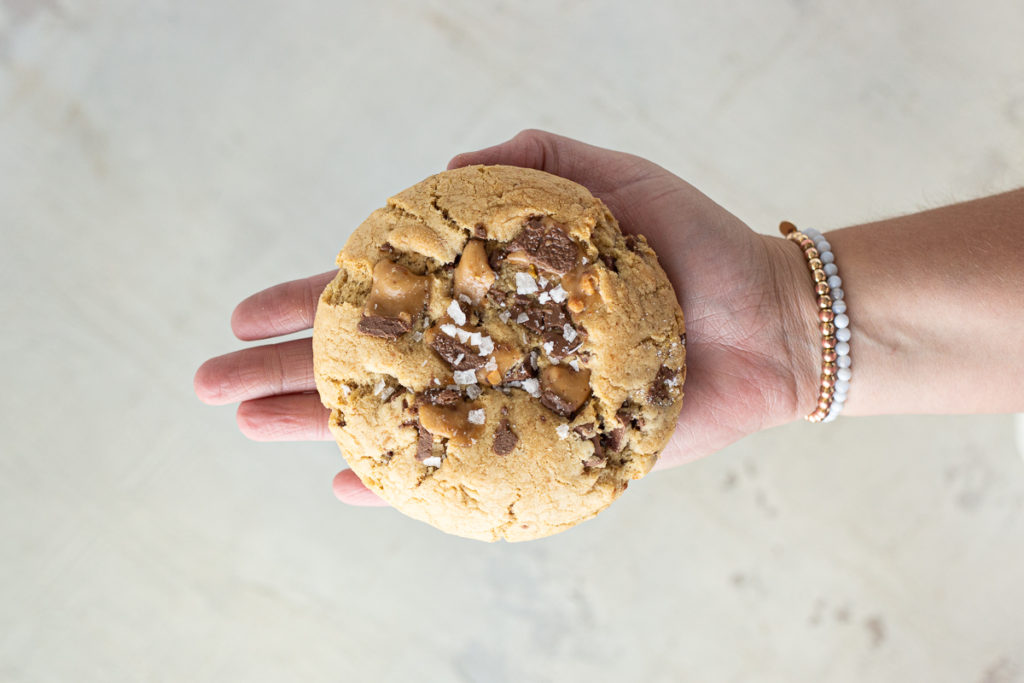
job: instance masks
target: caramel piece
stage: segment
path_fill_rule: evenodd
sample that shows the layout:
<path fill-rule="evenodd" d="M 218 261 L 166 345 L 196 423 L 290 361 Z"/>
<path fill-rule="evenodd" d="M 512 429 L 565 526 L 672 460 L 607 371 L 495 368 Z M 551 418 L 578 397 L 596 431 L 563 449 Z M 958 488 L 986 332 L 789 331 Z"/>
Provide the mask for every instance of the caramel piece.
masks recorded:
<path fill-rule="evenodd" d="M 374 266 L 372 287 L 364 307 L 363 316 L 358 325 L 359 331 L 372 336 L 390 339 L 395 339 L 411 329 L 413 321 L 420 315 L 426 304 L 429 293 L 428 286 L 428 277 L 415 275 L 403 266 L 383 259 Z"/>
<path fill-rule="evenodd" d="M 495 387 L 508 379 L 523 379 L 522 366 L 528 366 L 526 360 L 518 350 L 504 343 L 498 342 L 495 346 L 492 355 L 498 368 L 488 371 L 486 367 L 478 369 L 478 381 L 485 381 Z M 526 377 L 531 376 L 527 373 Z"/>
<path fill-rule="evenodd" d="M 559 365 L 553 365 L 543 369 L 540 376 L 541 402 L 544 406 L 565 417 L 571 417 L 583 404 L 590 397 L 591 389 L 589 383 L 590 371 L 586 369 L 575 371 L 568 367 Z"/>
<path fill-rule="evenodd" d="M 581 268 L 563 276 L 561 284 L 568 294 L 567 307 L 571 313 L 579 313 L 589 308 L 593 308 L 602 301 L 599 292 L 599 281 L 597 271 L 593 267 Z"/>
<path fill-rule="evenodd" d="M 496 278 L 494 273 L 489 264 L 483 241 L 478 239 L 470 239 L 463 251 L 461 258 L 454 271 L 453 288 L 456 299 L 459 295 L 465 295 L 475 304 L 479 304 L 484 297 Z"/>
<path fill-rule="evenodd" d="M 419 419 L 422 426 L 432 434 L 448 438 L 453 445 L 467 446 L 479 439 L 485 425 L 469 422 L 469 411 L 480 408 L 472 403 L 460 402 L 449 405 L 435 405 L 427 403 L 420 406 L 419 411 Z"/>

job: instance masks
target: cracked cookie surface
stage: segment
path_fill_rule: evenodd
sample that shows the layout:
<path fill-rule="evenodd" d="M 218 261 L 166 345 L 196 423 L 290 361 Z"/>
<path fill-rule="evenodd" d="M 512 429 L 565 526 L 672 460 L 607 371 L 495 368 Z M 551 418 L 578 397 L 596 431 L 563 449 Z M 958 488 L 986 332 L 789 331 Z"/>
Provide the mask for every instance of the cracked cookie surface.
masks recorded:
<path fill-rule="evenodd" d="M 673 430 L 682 405 L 685 374 L 685 327 L 675 293 L 643 236 L 623 236 L 608 209 L 582 186 L 540 171 L 506 166 L 472 166 L 435 175 L 396 195 L 357 228 L 337 258 L 339 273 L 320 296 L 313 335 L 315 377 L 321 400 L 331 410 L 330 428 L 349 464 L 365 485 L 404 513 L 452 534 L 484 540 L 527 540 L 556 533 L 597 514 L 652 467 Z"/>

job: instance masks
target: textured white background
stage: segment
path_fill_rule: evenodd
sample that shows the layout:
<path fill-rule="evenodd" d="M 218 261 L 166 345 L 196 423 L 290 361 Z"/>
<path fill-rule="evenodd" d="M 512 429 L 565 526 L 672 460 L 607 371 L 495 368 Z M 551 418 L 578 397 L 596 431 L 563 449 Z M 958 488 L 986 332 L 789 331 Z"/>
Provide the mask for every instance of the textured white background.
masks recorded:
<path fill-rule="evenodd" d="M 984 1 L 532 2 L 368 2 L 1 0 L 0 5 L 0 321 L 0 681 L 772 681 L 906 681 L 1000 683 L 1024 680 L 1024 476 L 1010 416 L 844 420 L 824 428 L 796 425 L 757 435 L 707 460 L 645 479 L 599 518 L 558 537 L 523 545 L 486 545 L 449 537 L 389 510 L 345 508 L 333 499 L 329 481 L 342 462 L 334 444 L 254 444 L 237 433 L 231 408 L 204 407 L 192 395 L 191 373 L 207 356 L 240 347 L 227 328 L 232 305 L 258 287 L 328 269 L 350 230 L 389 195 L 442 168 L 450 156 L 537 126 L 650 157 L 691 181 L 760 230 L 771 231 L 781 217 L 825 229 L 1024 185 L 1024 7 L 1019 0 Z"/>

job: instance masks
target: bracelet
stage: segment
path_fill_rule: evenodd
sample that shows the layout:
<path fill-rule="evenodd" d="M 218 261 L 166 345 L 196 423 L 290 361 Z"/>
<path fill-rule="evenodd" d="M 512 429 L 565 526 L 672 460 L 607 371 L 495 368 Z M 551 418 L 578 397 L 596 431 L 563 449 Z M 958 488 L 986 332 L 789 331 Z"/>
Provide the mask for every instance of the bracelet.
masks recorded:
<path fill-rule="evenodd" d="M 830 244 L 819 231 L 811 229 L 801 232 L 791 222 L 783 221 L 778 228 L 787 239 L 796 243 L 803 251 L 813 278 L 818 307 L 819 329 L 822 335 L 822 355 L 821 380 L 817 406 L 805 419 L 815 423 L 832 421 L 840 414 L 847 399 L 851 377 L 850 339 L 851 333 L 842 283 Z"/>

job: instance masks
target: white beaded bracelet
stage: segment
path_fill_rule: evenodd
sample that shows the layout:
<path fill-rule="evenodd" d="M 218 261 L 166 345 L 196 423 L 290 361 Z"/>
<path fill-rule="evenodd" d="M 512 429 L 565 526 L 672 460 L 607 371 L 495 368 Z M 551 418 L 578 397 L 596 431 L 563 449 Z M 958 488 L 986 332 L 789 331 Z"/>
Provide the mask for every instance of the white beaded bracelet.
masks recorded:
<path fill-rule="evenodd" d="M 822 335 L 822 367 L 818 403 L 814 411 L 805 417 L 812 422 L 830 422 L 840 415 L 847 399 L 852 374 L 851 370 L 850 341 L 852 336 L 842 283 L 830 244 L 819 231 L 811 229 L 801 232 L 791 223 L 783 221 L 779 229 L 786 238 L 797 243 L 802 249 L 807 260 L 814 281 L 819 311 L 819 329 Z"/>

